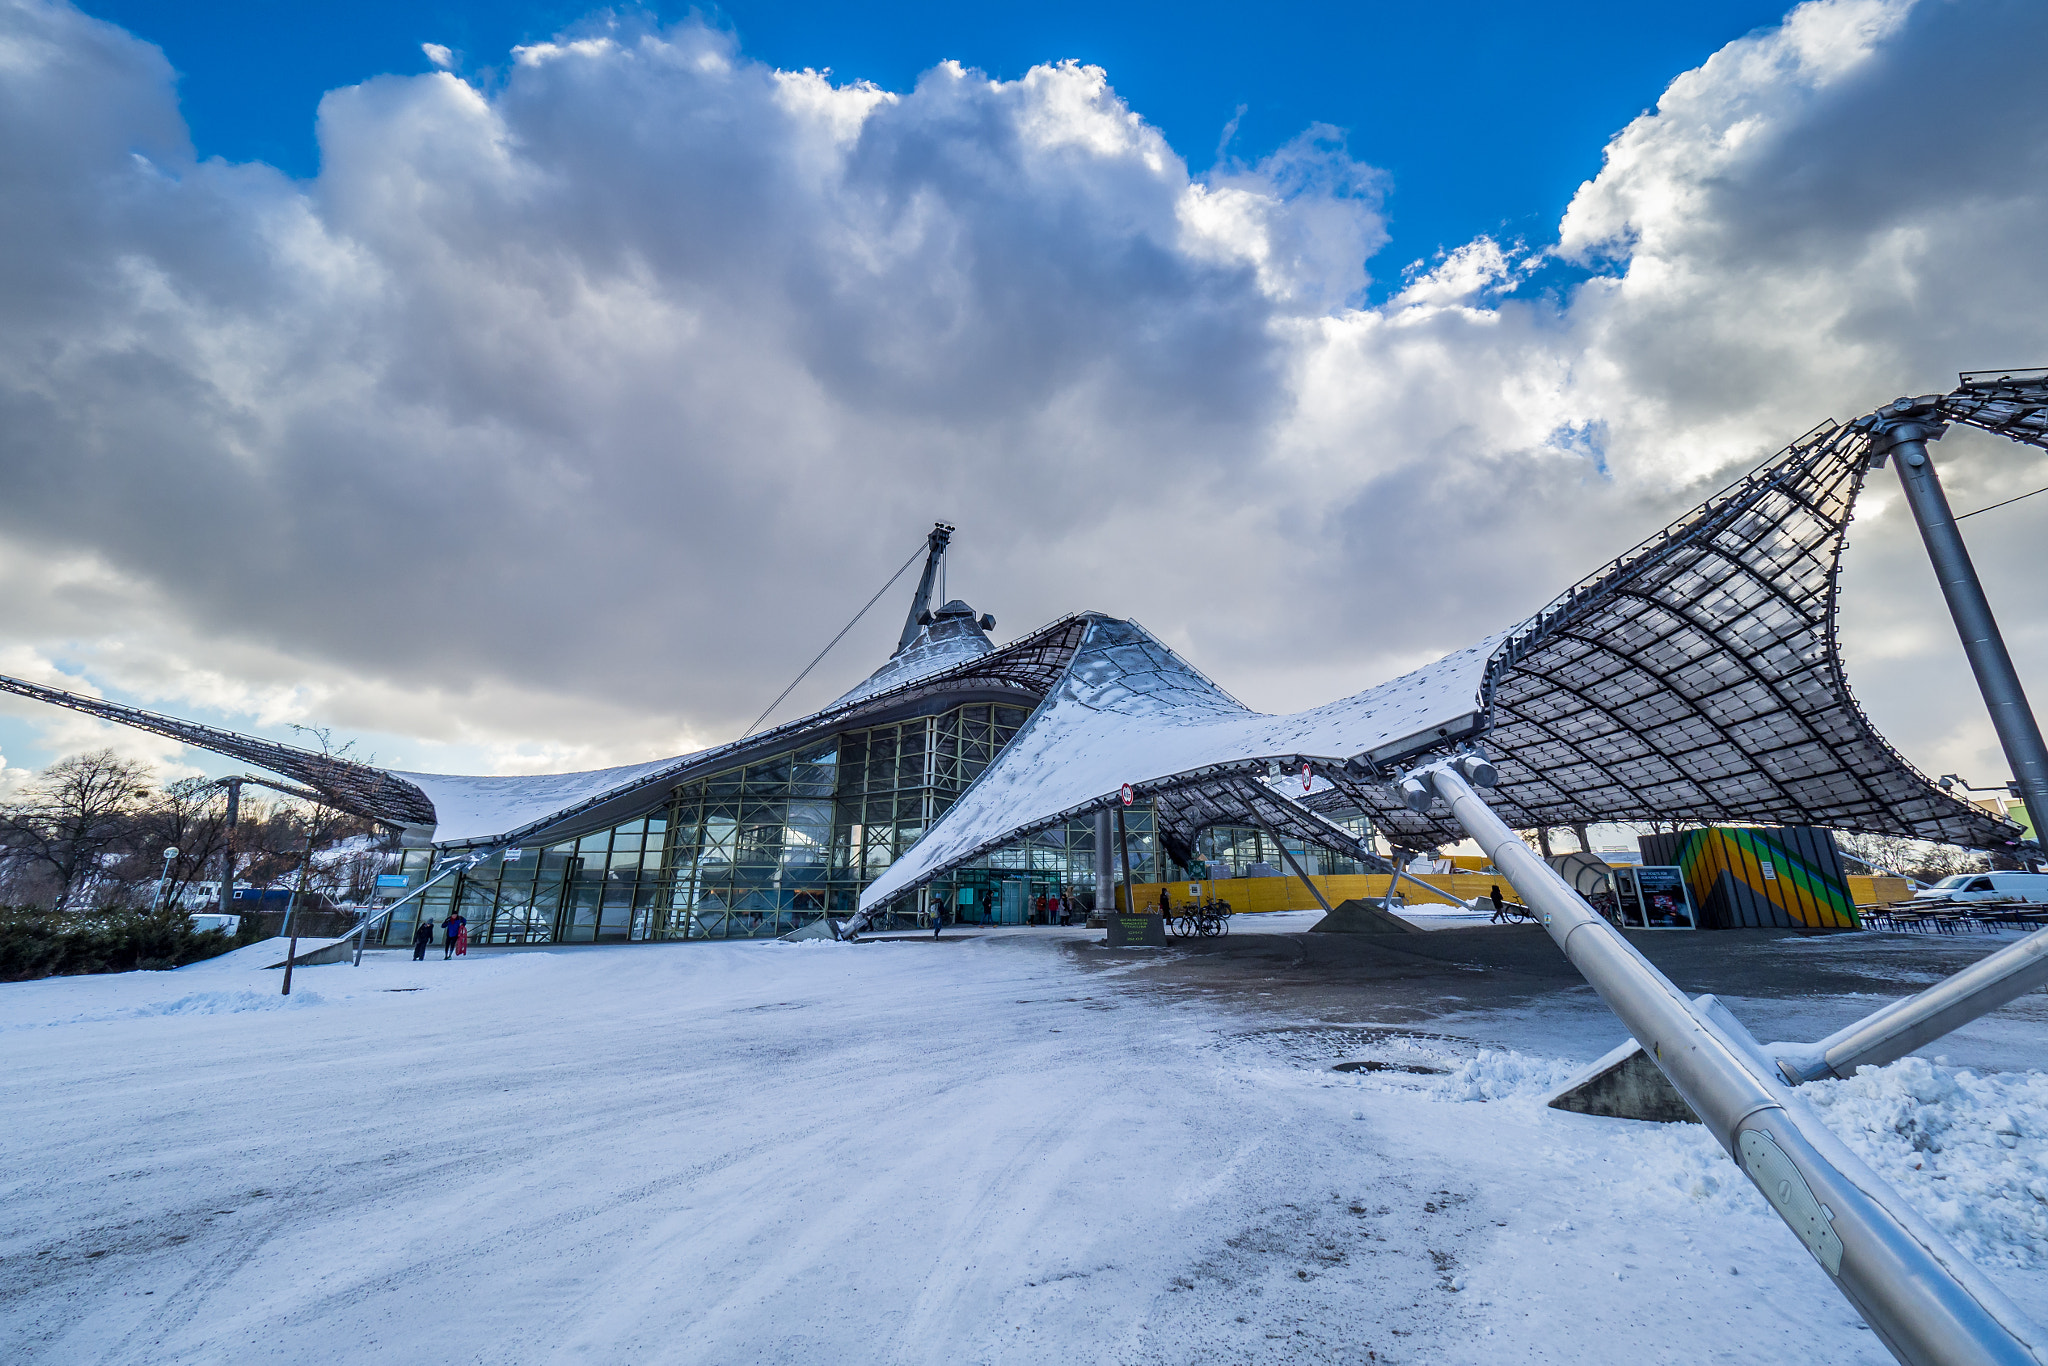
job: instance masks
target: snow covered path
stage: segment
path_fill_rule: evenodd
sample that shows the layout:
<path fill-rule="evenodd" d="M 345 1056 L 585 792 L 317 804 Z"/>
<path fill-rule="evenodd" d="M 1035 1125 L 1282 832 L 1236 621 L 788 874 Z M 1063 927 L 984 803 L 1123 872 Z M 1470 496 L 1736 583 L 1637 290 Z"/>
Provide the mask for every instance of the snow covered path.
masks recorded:
<path fill-rule="evenodd" d="M 1134 985 L 1118 956 L 1040 931 L 945 942 L 599 948 L 301 969 L 288 1004 L 250 950 L 186 970 L 1 986 L 0 1356 L 28 1361 L 1096 1362 L 1888 1361 L 1804 1253 L 1696 1126 L 1637 1125 L 1545 1111 L 1535 1097 L 1569 1062 L 1482 1051 L 1455 1039 L 1246 1017 Z M 2048 1209 L 2048 1087 L 2036 1073 L 1975 1081 L 1911 1060 L 1834 1101 L 1845 1124 L 1945 1123 L 1962 1228 L 1988 1270 L 2038 1318 L 2048 1311 L 2048 1243 L 2027 1220 Z M 1367 1058 L 1442 1072 L 1331 1072 L 1333 1061 Z"/>

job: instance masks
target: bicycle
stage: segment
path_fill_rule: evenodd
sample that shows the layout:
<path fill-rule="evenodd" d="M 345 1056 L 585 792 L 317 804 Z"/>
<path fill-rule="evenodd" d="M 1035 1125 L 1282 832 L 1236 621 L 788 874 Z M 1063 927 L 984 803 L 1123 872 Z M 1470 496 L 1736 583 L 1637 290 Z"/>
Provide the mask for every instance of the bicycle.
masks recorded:
<path fill-rule="evenodd" d="M 1233 912 L 1228 902 L 1219 899 L 1197 904 L 1189 903 L 1172 916 L 1168 923 L 1169 933 L 1178 938 L 1206 938 L 1227 935 L 1229 931 L 1229 921 Z"/>

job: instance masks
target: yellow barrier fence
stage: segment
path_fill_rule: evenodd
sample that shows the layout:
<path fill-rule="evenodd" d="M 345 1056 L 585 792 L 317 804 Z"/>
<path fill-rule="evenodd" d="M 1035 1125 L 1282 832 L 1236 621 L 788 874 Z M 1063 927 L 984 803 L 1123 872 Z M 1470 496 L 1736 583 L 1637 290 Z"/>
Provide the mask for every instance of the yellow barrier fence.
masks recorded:
<path fill-rule="evenodd" d="M 1137 882 L 1134 887 L 1139 912 L 1157 910 L 1162 886 L 1176 909 L 1194 900 L 1223 899 L 1237 914 L 1319 909 L 1312 895 L 1295 876 L 1211 880 L 1202 882 Z M 1505 877 L 1476 872 L 1421 874 L 1400 877 L 1396 897 L 1410 903 L 1466 904 L 1474 897 L 1486 898 L 1497 884 L 1506 900 L 1522 900 Z M 1346 900 L 1385 897 L 1392 877 L 1385 874 L 1315 876 L 1312 881 L 1333 907 Z M 1416 885 L 1417 880 L 1436 890 L 1434 897 Z M 1200 897 L 1190 896 L 1191 885 L 1201 887 Z M 1122 886 L 1118 886 L 1118 905 L 1122 905 Z"/>
<path fill-rule="evenodd" d="M 1138 882 L 1134 886 L 1140 911 L 1156 910 L 1162 885 L 1166 888 L 1172 905 L 1177 908 L 1195 899 L 1220 898 L 1230 903 L 1235 913 L 1251 913 L 1319 909 L 1298 878 L 1286 876 L 1213 880 L 1195 884 L 1187 882 Z M 1413 905 L 1426 902 L 1468 904 L 1474 897 L 1486 898 L 1497 884 L 1507 900 L 1522 900 L 1507 879 L 1493 874 L 1462 871 L 1450 874 L 1419 874 L 1401 878 L 1397 895 Z M 1385 897 L 1390 876 L 1382 874 L 1316 876 L 1312 880 L 1333 907 L 1345 900 Z M 1882 905 L 1910 899 L 1911 886 L 1903 877 L 1851 875 L 1847 879 L 1853 902 L 1859 906 Z M 1437 890 L 1433 897 L 1415 885 L 1417 880 Z M 1189 886 L 1200 885 L 1201 898 L 1190 897 Z M 1118 905 L 1122 905 L 1122 887 L 1118 886 Z"/>

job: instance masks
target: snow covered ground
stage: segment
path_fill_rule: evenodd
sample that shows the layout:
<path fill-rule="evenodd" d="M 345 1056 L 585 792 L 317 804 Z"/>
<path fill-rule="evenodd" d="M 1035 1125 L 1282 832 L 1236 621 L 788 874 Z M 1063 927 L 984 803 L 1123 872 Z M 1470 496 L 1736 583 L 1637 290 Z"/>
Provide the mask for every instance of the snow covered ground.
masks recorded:
<path fill-rule="evenodd" d="M 301 969 L 287 1000 L 268 945 L 177 971 L 0 985 L 5 1125 L 0 1125 L 0 1356 L 12 1361 L 829 1362 L 1881 1362 L 1889 1360 L 1781 1224 L 1699 1128 L 1598 1120 L 1542 1108 L 1546 1087 L 1620 1034 L 1592 1014 L 1565 1040 L 1551 1017 L 1535 1051 L 1478 1047 L 1473 1032 L 1287 1019 L 1147 987 L 1132 965 L 1178 951 L 1081 948 L 1082 931 L 1024 930 L 853 945 L 759 943 L 530 951 Z M 1982 1073 L 1913 1060 L 1806 1093 L 2037 1319 L 2048 1318 L 2048 1077 L 2029 1071 Z M 2012 1024 L 2037 1057 L 2048 1033 L 2031 1015 Z M 1517 1016 L 1501 1014 L 1484 1037 L 1513 1039 Z"/>

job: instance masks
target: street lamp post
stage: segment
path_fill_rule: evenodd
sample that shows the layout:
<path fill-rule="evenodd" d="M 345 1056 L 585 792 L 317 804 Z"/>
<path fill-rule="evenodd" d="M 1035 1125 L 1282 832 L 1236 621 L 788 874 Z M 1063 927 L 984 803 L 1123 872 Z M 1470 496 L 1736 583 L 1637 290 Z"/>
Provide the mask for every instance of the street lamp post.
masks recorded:
<path fill-rule="evenodd" d="M 172 863 L 180 852 L 175 846 L 167 846 L 163 852 L 163 863 L 160 872 L 159 884 L 152 905 L 153 913 L 167 903 L 170 881 L 170 872 Z"/>

